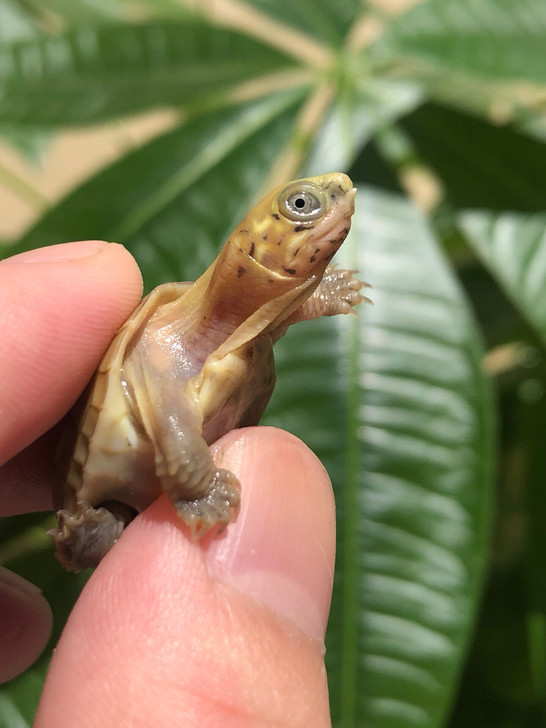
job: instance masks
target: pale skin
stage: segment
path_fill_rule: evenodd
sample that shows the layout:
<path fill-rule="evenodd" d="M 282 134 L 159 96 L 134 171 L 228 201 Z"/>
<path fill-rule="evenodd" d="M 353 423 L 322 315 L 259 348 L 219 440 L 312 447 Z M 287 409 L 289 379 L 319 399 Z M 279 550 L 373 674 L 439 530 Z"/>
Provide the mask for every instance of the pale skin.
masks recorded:
<path fill-rule="evenodd" d="M 41 700 L 35 726 L 187 726 L 330 726 L 323 643 L 331 594 L 335 538 L 334 503 L 327 474 L 315 456 L 297 438 L 272 428 L 250 428 L 228 434 L 212 448 L 218 465 L 233 470 L 242 484 L 242 512 L 221 538 L 207 537 L 196 545 L 164 496 L 134 520 L 94 573 L 76 605 L 59 642 Z M 133 258 L 120 246 L 88 240 L 39 250 L 0 263 L 0 307 L 4 345 L 0 354 L 0 470 L 0 516 L 51 508 L 51 455 L 55 432 L 21 451 L 50 429 L 76 399 L 116 329 L 128 316 L 141 296 L 141 277 Z M 51 612 L 41 594 L 16 577 L 0 569 L 0 680 L 7 680 L 25 669 L 41 652 L 51 630 Z"/>

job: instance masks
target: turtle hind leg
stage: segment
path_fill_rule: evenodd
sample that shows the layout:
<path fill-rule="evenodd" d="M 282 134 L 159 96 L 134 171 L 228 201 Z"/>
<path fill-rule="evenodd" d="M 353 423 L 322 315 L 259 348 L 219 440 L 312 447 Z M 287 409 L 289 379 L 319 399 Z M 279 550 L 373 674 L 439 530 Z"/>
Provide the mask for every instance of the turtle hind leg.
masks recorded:
<path fill-rule="evenodd" d="M 76 572 L 82 569 L 96 567 L 101 560 L 121 535 L 128 520 L 127 514 L 116 514 L 105 507 L 93 508 L 87 501 L 80 501 L 73 513 L 65 509 L 59 510 L 56 515 L 59 528 L 48 531 L 56 543 L 56 557 L 67 570 Z"/>
<path fill-rule="evenodd" d="M 190 527 L 193 540 L 197 540 L 210 531 L 214 526 L 218 525 L 218 533 L 222 532 L 238 512 L 240 503 L 240 485 L 238 479 L 231 471 L 224 469 L 217 469 L 214 473 L 209 485 L 207 492 L 200 497 L 191 500 L 171 498 L 176 511 L 183 522 Z"/>
<path fill-rule="evenodd" d="M 138 386 L 137 406 L 140 422 L 154 449 L 155 473 L 162 489 L 167 495 L 180 518 L 189 528 L 194 539 L 199 538 L 216 526 L 221 532 L 236 515 L 240 499 L 240 487 L 236 476 L 229 471 L 216 466 L 209 447 L 202 434 L 203 423 L 210 413 L 203 410 L 202 393 L 193 379 L 169 382 L 163 371 L 145 368 L 150 364 L 149 358 L 135 360 L 136 367 L 131 370 L 131 362 L 125 364 L 125 372 Z M 205 363 L 202 373 L 207 371 Z"/>
<path fill-rule="evenodd" d="M 216 466 L 208 445 L 201 433 L 202 416 L 195 404 L 195 397 L 183 396 L 173 400 L 165 391 L 159 390 L 155 399 L 155 407 L 149 406 L 145 409 L 146 423 L 146 429 L 155 448 L 155 467 L 157 478 L 180 518 L 189 527 L 193 540 L 199 539 L 216 526 L 220 533 L 238 513 L 240 499 L 240 485 L 236 476 L 230 471 Z"/>

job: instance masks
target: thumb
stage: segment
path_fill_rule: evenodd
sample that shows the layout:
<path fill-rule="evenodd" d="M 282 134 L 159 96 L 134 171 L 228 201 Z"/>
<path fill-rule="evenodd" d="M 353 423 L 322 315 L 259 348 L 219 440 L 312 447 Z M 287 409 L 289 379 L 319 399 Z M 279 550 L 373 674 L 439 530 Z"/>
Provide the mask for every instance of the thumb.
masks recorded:
<path fill-rule="evenodd" d="M 281 725 L 326 727 L 330 725 L 323 642 L 331 593 L 335 542 L 333 497 L 329 480 L 320 462 L 298 439 L 274 428 L 251 428 L 231 433 L 215 445 L 217 464 L 231 468 L 242 482 L 242 508 L 237 520 L 220 536 L 194 545 L 166 499 L 160 498 L 130 526 L 90 579 L 68 622 L 53 659 L 35 725 L 40 726 L 162 726 L 183 725 L 189 728 L 206 725 L 239 726 Z"/>

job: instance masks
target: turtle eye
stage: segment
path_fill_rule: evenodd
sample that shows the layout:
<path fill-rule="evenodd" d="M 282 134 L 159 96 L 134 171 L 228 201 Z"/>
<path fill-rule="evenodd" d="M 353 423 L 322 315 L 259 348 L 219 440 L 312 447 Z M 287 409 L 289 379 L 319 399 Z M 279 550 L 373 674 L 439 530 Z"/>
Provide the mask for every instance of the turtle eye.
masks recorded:
<path fill-rule="evenodd" d="M 279 211 L 290 220 L 296 221 L 302 223 L 313 221 L 322 216 L 326 210 L 326 200 L 324 195 L 320 189 L 309 185 L 304 185 L 300 183 L 299 185 L 291 185 L 280 193 L 278 200 Z"/>

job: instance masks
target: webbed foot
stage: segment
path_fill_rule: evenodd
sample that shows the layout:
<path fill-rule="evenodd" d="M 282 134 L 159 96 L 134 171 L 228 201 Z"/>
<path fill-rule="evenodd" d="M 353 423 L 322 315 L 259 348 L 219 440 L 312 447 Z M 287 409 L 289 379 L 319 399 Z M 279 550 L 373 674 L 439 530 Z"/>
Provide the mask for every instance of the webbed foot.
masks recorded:
<path fill-rule="evenodd" d="M 185 524 L 189 526 L 193 539 L 199 539 L 211 530 L 214 526 L 218 525 L 218 533 L 222 532 L 238 512 L 240 503 L 240 485 L 238 479 L 231 471 L 223 469 L 217 469 L 214 474 L 209 491 L 201 497 L 190 501 L 181 499 L 173 502 L 176 511 Z"/>
<path fill-rule="evenodd" d="M 94 508 L 86 501 L 79 501 L 73 513 L 65 509 L 59 510 L 56 514 L 59 528 L 47 532 L 55 539 L 56 547 L 56 557 L 66 569 L 77 572 L 82 569 L 96 567 L 103 557 L 122 534 L 128 519 L 117 516 L 105 507 Z"/>
<path fill-rule="evenodd" d="M 329 264 L 318 287 L 308 301 L 309 305 L 314 308 L 312 318 L 322 315 L 331 315 L 352 313 L 355 306 L 363 302 L 372 303 L 371 299 L 360 292 L 363 287 L 370 287 L 369 284 L 354 277 L 355 270 L 341 269 Z"/>
<path fill-rule="evenodd" d="M 370 285 L 354 277 L 355 270 L 339 269 L 334 265 L 328 265 L 321 281 L 310 297 L 272 332 L 273 343 L 277 341 L 286 331 L 290 325 L 302 321 L 314 319 L 324 316 L 330 316 L 338 314 L 349 314 L 357 315 L 354 307 L 363 302 L 372 303 L 371 299 L 361 293 L 361 289 Z"/>

